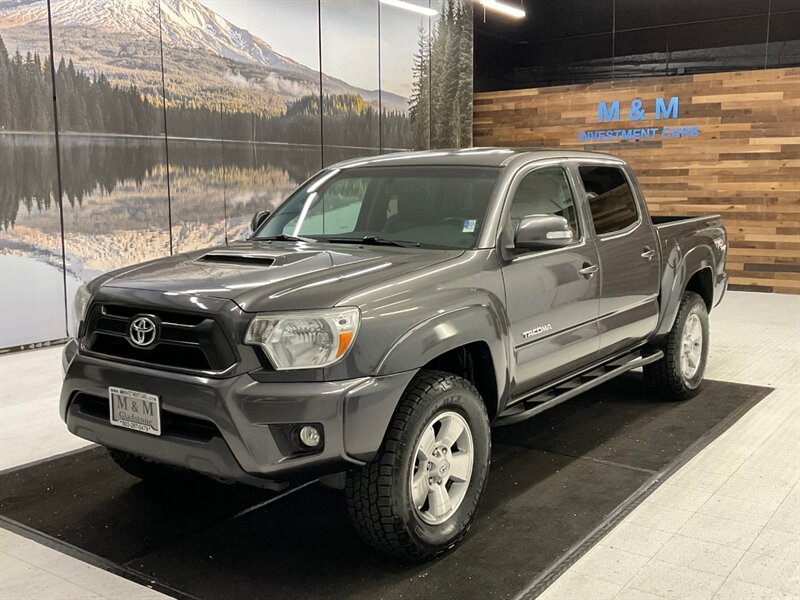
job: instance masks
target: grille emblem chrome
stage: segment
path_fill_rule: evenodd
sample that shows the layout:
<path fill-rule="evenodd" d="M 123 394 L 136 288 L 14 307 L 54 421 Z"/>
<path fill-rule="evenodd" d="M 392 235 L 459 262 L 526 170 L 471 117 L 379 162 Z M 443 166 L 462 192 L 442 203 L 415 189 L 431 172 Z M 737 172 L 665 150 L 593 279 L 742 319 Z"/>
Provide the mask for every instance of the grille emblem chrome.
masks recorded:
<path fill-rule="evenodd" d="M 144 316 L 140 316 L 133 319 L 129 327 L 129 338 L 132 344 L 138 347 L 147 347 L 151 345 L 156 341 L 158 330 L 156 323 L 150 317 Z"/>

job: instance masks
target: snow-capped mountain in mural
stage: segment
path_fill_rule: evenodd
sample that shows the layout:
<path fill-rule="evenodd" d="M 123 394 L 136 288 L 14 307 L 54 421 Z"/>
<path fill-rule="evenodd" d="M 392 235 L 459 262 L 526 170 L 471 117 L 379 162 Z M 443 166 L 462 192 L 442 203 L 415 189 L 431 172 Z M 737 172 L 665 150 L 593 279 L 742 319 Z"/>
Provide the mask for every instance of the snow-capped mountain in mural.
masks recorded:
<path fill-rule="evenodd" d="M 105 71 L 112 80 L 123 79 L 114 75 L 121 67 L 140 72 L 147 69 L 144 63 L 152 49 L 120 44 L 132 36 L 141 44 L 163 40 L 166 62 L 174 60 L 173 94 L 192 98 L 198 86 L 192 84 L 192 75 L 205 77 L 204 87 L 217 85 L 227 87 L 236 80 L 248 87 L 258 89 L 289 101 L 306 94 L 319 82 L 319 72 L 277 52 L 265 41 L 244 28 L 230 22 L 197 0 L 51 0 L 52 22 L 57 53 L 75 59 L 77 67 Z M 15 32 L 29 36 L 28 42 L 38 37 L 32 28 L 47 22 L 47 0 L 0 0 L 0 34 L 9 37 Z M 364 90 L 324 74 L 326 93 L 356 93 L 368 101 L 377 101 L 378 90 Z M 407 109 L 407 99 L 384 91 L 383 100 L 387 108 L 403 110 Z M 77 35 L 64 35 L 73 30 Z M 132 56 L 124 56 L 127 48 Z M 147 80 L 141 83 L 147 89 Z"/>
<path fill-rule="evenodd" d="M 169 44 L 186 49 L 204 49 L 233 60 L 256 63 L 272 69 L 291 70 L 302 70 L 306 67 L 274 51 L 267 42 L 228 21 L 196 0 L 162 0 L 160 4 L 154 0 L 52 0 L 51 5 L 53 26 L 91 28 L 124 33 L 139 31 L 147 35 L 158 35 L 160 19 L 164 40 Z M 4 9 L 9 13 L 2 18 L 19 25 L 46 18 L 46 0 L 0 2 L 0 12 Z"/>

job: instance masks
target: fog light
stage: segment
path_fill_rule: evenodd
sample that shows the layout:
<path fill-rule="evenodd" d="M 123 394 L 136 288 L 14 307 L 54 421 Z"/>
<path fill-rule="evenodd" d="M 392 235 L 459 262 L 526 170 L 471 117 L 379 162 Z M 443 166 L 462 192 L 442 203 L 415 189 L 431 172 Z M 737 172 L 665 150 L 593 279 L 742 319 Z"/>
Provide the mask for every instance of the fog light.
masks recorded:
<path fill-rule="evenodd" d="M 299 435 L 301 442 L 306 446 L 311 448 L 316 447 L 320 444 L 321 438 L 320 432 L 315 427 L 307 425 L 301 428 Z"/>

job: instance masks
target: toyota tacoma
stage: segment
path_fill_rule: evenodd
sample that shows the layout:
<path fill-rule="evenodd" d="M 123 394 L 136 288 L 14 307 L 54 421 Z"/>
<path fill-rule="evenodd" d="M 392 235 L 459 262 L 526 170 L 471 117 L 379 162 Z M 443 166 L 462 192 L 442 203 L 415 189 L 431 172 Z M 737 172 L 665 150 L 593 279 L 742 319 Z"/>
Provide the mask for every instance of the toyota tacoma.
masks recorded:
<path fill-rule="evenodd" d="M 325 168 L 298 188 L 273 212 L 256 214 L 249 239 L 221 247 L 171 256 L 105 274 L 80 289 L 75 299 L 73 336 L 65 348 L 61 414 L 71 433 L 104 446 L 123 469 L 145 480 L 166 482 L 177 468 L 272 489 L 319 478 L 344 489 L 351 520 L 365 541 L 383 551 L 409 560 L 426 560 L 456 545 L 473 521 L 490 469 L 491 427 L 519 422 L 639 366 L 652 396 L 675 402 L 693 396 L 702 383 L 709 345 L 709 313 L 726 291 L 726 234 L 720 216 L 651 218 L 636 178 L 624 161 L 606 154 L 528 149 L 474 148 L 397 154 L 347 161 Z"/>

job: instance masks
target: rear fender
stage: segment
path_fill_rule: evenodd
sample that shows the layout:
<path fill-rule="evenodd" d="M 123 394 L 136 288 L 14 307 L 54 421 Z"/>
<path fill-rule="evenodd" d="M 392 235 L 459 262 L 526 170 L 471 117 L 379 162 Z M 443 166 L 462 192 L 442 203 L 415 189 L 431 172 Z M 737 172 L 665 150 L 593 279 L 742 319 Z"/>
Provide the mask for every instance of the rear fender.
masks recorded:
<path fill-rule="evenodd" d="M 660 303 L 661 307 L 661 319 L 654 335 L 661 336 L 668 334 L 676 319 L 682 297 L 687 284 L 694 274 L 703 269 L 710 269 L 713 275 L 716 266 L 713 251 L 709 246 L 701 245 L 693 248 L 683 256 L 679 256 L 680 252 L 679 248 L 674 249 L 666 259 L 665 271 L 662 280 Z M 674 264 L 673 260 L 677 260 L 677 265 L 673 268 L 670 263 Z"/>

